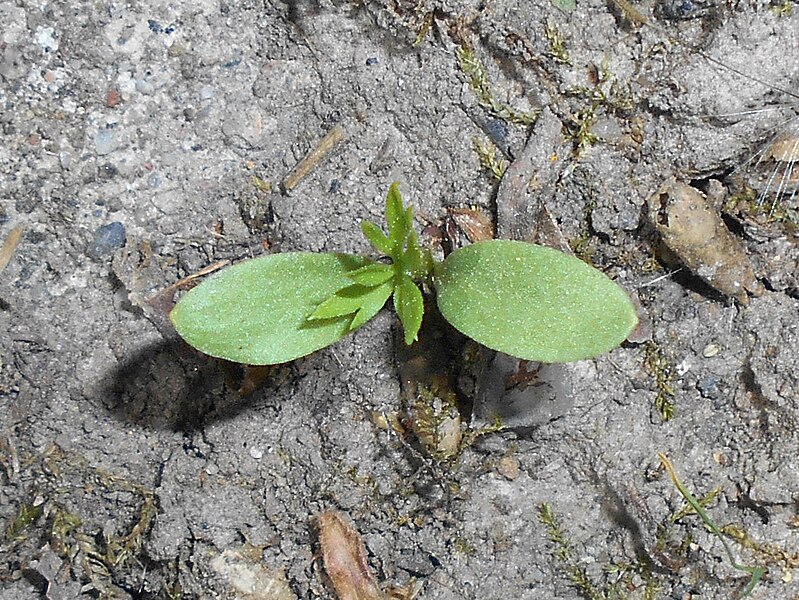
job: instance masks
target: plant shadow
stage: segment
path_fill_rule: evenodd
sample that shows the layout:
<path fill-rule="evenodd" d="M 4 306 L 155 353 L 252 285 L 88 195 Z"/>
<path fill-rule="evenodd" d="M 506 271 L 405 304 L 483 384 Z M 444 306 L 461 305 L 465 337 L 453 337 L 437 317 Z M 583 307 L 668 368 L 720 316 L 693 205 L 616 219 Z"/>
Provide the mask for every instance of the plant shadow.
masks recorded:
<path fill-rule="evenodd" d="M 101 377 L 97 392 L 98 400 L 116 419 L 144 428 L 188 432 L 200 430 L 210 423 L 232 418 L 253 406 L 253 398 L 244 397 L 240 391 L 243 384 L 243 367 L 199 353 L 178 339 L 164 339 L 141 348 L 124 362 Z"/>

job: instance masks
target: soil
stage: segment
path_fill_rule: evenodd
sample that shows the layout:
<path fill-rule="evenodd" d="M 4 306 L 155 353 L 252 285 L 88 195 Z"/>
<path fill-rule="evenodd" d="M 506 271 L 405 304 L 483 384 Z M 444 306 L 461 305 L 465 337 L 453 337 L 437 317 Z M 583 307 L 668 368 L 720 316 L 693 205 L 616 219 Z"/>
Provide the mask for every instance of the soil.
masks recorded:
<path fill-rule="evenodd" d="M 318 560 L 312 517 L 330 509 L 345 513 L 362 535 L 370 568 L 385 589 L 415 582 L 419 599 L 730 598 L 741 594 L 750 576 L 735 567 L 722 542 L 691 510 L 657 458 L 664 453 L 719 527 L 736 563 L 767 568 L 751 598 L 797 598 L 799 457 L 799 297 L 795 198 L 783 197 L 770 220 L 750 205 L 729 203 L 758 166 L 747 161 L 792 114 L 789 109 L 747 112 L 788 100 L 799 79 L 799 12 L 793 4 L 636 3 L 635 11 L 597 0 L 582 0 L 566 11 L 546 2 L 452 0 L 108 2 L 39 3 L 0 1 L 0 237 L 24 228 L 0 281 L 0 531 L 0 597 L 9 600 L 36 598 L 334 598 Z M 161 290 L 213 263 L 290 250 L 369 252 L 358 222 L 380 219 L 385 191 L 399 180 L 405 197 L 429 222 L 444 218 L 446 206 L 471 205 L 502 216 L 497 179 L 479 162 L 475 137 L 510 164 L 531 144 L 556 147 L 543 198 L 565 241 L 637 297 L 648 332 L 595 360 L 555 368 L 562 402 L 473 440 L 454 461 L 438 461 L 422 453 L 413 437 L 382 428 L 375 414 L 395 415 L 401 408 L 393 313 L 388 311 L 329 349 L 275 369 L 248 398 L 238 392 L 242 368 L 197 355 L 170 333 Z M 702 270 L 701 258 L 668 255 L 648 217 L 648 202 L 670 178 L 724 194 L 715 209 L 742 248 L 729 255 L 752 263 L 760 294 L 732 294 Z M 293 186 L 280 186 L 301 159 L 337 126 L 345 136 Z M 514 122 L 544 110 L 563 122 L 562 139 L 530 139 L 531 126 Z M 458 65 L 466 47 L 484 67 L 486 85 L 480 88 Z"/>

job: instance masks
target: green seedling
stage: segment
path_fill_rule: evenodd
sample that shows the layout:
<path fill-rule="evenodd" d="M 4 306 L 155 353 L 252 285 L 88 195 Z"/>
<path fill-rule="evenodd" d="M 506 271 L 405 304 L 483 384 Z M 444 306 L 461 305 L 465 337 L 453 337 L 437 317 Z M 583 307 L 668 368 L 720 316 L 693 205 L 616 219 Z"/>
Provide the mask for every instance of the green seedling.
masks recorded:
<path fill-rule="evenodd" d="M 487 240 L 456 250 L 440 263 L 433 260 L 430 251 L 421 247 L 413 225 L 412 209 L 403 205 L 398 183 L 392 184 L 386 199 L 387 233 L 373 223 L 363 221 L 361 229 L 382 259 L 342 254 L 284 253 L 248 260 L 221 271 L 184 295 L 170 315 L 178 333 L 191 345 L 205 353 L 239 363 L 254 365 L 278 364 L 298 358 L 330 345 L 367 322 L 378 313 L 390 297 L 402 325 L 406 345 L 416 340 L 424 313 L 423 290 L 435 291 L 438 308 L 446 320 L 465 335 L 490 348 L 526 360 L 561 362 L 590 358 L 611 350 L 624 340 L 637 323 L 636 313 L 625 291 L 598 270 L 572 256 L 544 247 L 511 240 Z"/>
<path fill-rule="evenodd" d="M 731 565 L 737 570 L 750 576 L 749 582 L 741 593 L 740 598 L 749 596 L 762 578 L 765 571 L 763 567 L 757 566 L 752 567 L 739 564 L 724 536 L 724 532 L 712 521 L 699 500 L 686 488 L 677 475 L 674 466 L 664 453 L 658 453 L 659 460 L 677 489 L 694 512 L 700 517 L 706 528 L 720 540 Z"/>

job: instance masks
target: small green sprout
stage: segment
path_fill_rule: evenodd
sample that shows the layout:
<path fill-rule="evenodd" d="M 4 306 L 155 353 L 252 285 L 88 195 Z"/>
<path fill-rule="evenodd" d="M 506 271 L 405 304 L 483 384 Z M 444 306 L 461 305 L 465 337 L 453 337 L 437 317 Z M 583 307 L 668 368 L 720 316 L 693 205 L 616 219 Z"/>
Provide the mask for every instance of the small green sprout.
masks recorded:
<path fill-rule="evenodd" d="M 743 598 L 749 596 L 765 574 L 765 569 L 760 566 L 746 566 L 738 563 L 731 549 L 724 536 L 724 532 L 712 521 L 699 500 L 687 489 L 677 475 L 672 462 L 664 453 L 658 453 L 659 460 L 677 489 L 696 514 L 700 517 L 707 529 L 721 541 L 723 548 L 733 568 L 750 576 L 750 581 L 738 597 Z"/>
<path fill-rule="evenodd" d="M 429 251 L 421 247 L 413 225 L 412 209 L 403 205 L 398 183 L 392 184 L 386 199 L 387 233 L 374 223 L 362 222 L 362 231 L 382 260 L 344 254 L 284 253 L 248 260 L 223 270 L 186 294 L 172 310 L 171 319 L 178 333 L 191 345 L 205 353 L 239 363 L 254 365 L 278 364 L 301 357 L 332 344 L 372 319 L 390 298 L 404 330 L 405 344 L 416 341 L 424 313 L 423 289 L 434 291 L 440 312 L 456 329 L 487 347 L 522 359 L 546 362 L 563 362 L 590 358 L 611 350 L 624 340 L 637 323 L 636 313 L 625 291 L 598 270 L 572 256 L 541 246 L 510 240 L 484 240 L 453 252 L 443 261 L 435 264 Z"/>

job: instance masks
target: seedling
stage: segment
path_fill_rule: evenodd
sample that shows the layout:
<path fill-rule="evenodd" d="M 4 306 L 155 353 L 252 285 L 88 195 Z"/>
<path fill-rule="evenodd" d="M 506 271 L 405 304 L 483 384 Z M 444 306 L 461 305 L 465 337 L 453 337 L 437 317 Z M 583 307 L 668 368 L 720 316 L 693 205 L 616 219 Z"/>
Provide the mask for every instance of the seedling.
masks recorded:
<path fill-rule="evenodd" d="M 386 199 L 387 233 L 373 223 L 364 220 L 361 230 L 379 254 L 381 260 L 346 254 L 297 252 L 276 254 L 249 260 L 225 269 L 184 295 L 170 315 L 178 333 L 191 345 L 205 353 L 239 363 L 254 365 L 278 364 L 301 357 L 332 344 L 373 318 L 392 296 L 394 308 L 402 324 L 406 345 L 416 341 L 424 314 L 423 289 L 435 293 L 439 311 L 457 330 L 488 347 L 522 359 L 546 362 L 563 362 L 590 358 L 611 350 L 622 342 L 637 324 L 636 312 L 625 291 L 598 270 L 576 258 L 549 248 L 512 240 L 485 240 L 454 251 L 441 262 L 434 261 L 429 250 L 422 248 L 413 227 L 413 210 L 403 205 L 398 183 L 392 184 Z"/>
<path fill-rule="evenodd" d="M 740 598 L 744 598 L 750 595 L 762 578 L 765 572 L 764 568 L 759 566 L 750 567 L 738 563 L 731 549 L 724 536 L 724 532 L 712 521 L 700 502 L 684 485 L 678 477 L 674 466 L 664 453 L 658 453 L 662 465 L 667 472 L 674 485 L 689 505 L 701 519 L 709 531 L 715 535 L 721 542 L 729 561 L 733 568 L 750 576 L 749 582 L 741 593 Z"/>

